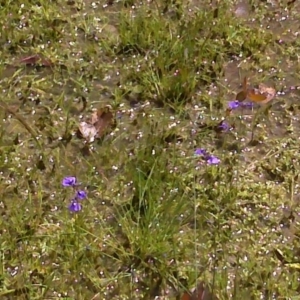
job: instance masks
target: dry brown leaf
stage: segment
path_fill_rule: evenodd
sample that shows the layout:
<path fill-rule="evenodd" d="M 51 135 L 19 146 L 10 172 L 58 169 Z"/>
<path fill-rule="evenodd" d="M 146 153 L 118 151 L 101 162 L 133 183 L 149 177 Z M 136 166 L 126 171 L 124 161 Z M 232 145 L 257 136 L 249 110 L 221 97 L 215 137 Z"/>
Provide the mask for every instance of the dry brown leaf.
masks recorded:
<path fill-rule="evenodd" d="M 79 131 L 84 139 L 85 139 L 90 142 L 93 142 L 97 134 L 97 131 L 94 125 L 85 122 L 81 122 L 79 125 Z"/>
<path fill-rule="evenodd" d="M 247 98 L 247 94 L 244 93 L 244 91 L 240 91 L 236 96 L 236 98 L 235 99 L 239 101 L 243 101 Z"/>
<path fill-rule="evenodd" d="M 110 129 L 114 122 L 114 120 L 112 112 L 111 112 L 109 107 L 105 107 L 104 109 L 101 109 L 93 113 L 92 118 L 92 123 L 95 127 L 96 128 L 98 137 L 101 137 Z"/>
<path fill-rule="evenodd" d="M 81 122 L 79 125 L 79 131 L 83 138 L 84 138 L 90 142 L 94 142 L 95 138 L 100 138 L 102 137 L 113 127 L 114 123 L 114 117 L 110 106 L 105 107 L 94 112 L 93 112 L 89 121 L 90 122 Z"/>
<path fill-rule="evenodd" d="M 250 101 L 260 104 L 265 104 L 272 100 L 275 96 L 276 95 L 276 91 L 274 88 L 266 86 L 265 84 L 259 84 L 259 88 L 248 88 L 248 86 L 247 77 L 245 77 L 243 81 L 243 91 L 239 92 L 236 96 L 236 100 L 243 101 L 246 99 L 252 100 Z"/>
<path fill-rule="evenodd" d="M 275 97 L 276 93 L 275 89 L 271 87 L 267 87 L 267 86 L 263 84 L 259 84 L 259 88 L 258 89 L 254 88 L 253 89 L 249 89 L 247 93 L 247 98 L 252 101 L 256 103 L 263 104 L 265 104 L 272 100 Z"/>
<path fill-rule="evenodd" d="M 264 84 L 260 84 L 259 87 L 260 94 L 261 93 L 266 94 L 268 98 L 274 99 L 272 98 L 274 98 L 276 94 L 276 90 L 272 87 L 269 87 Z"/>
<path fill-rule="evenodd" d="M 23 58 L 19 60 L 18 64 L 32 65 L 36 65 L 38 64 L 44 67 L 48 67 L 52 66 L 53 63 L 48 59 L 38 54 L 33 55 L 29 56 Z"/>

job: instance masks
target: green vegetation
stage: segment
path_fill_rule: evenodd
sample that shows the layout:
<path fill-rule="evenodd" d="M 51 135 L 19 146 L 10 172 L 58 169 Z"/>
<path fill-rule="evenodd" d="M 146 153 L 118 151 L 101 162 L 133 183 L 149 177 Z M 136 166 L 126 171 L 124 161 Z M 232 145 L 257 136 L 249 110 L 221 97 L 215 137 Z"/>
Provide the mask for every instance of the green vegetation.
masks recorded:
<path fill-rule="evenodd" d="M 299 184 L 299 94 L 295 88 L 298 78 L 300 5 L 295 1 L 269 1 L 251 0 L 249 5 L 235 1 L 168 1 L 83 1 L 0 1 L 1 49 L 0 72 L 1 99 L 0 160 L 0 299 L 132 299 L 181 299 L 181 295 L 203 281 L 218 299 L 300 299 Z M 241 89 L 243 76 L 249 77 L 252 84 L 265 83 L 280 92 L 267 106 L 237 109 L 228 114 L 227 105 Z M 87 191 L 87 199 L 81 201 L 81 211 L 73 212 L 68 209 L 74 194 L 73 188 L 61 186 L 66 176 L 75 176 L 81 184 L 75 188 Z M 231 129 L 219 127 L 223 119 Z M 207 150 L 200 155 L 194 153 L 199 148 Z"/>

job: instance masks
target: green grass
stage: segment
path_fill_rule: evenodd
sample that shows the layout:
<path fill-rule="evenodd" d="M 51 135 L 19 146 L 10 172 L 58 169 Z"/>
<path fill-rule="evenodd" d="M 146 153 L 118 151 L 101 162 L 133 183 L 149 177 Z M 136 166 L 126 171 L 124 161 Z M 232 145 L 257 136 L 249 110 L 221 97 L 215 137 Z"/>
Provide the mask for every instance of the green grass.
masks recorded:
<path fill-rule="evenodd" d="M 220 1 L 213 7 L 209 1 L 155 1 L 142 5 L 137 1 L 119 1 L 107 6 L 90 1 L 24 1 L 0 2 L 1 49 L 0 72 L 1 96 L 0 141 L 0 299 L 7 299 L 169 299 L 180 299 L 183 292 L 194 288 L 200 280 L 206 283 L 219 299 L 299 299 L 300 244 L 299 239 L 299 93 L 288 88 L 297 84 L 299 41 L 295 34 L 298 29 L 300 8 L 298 3 L 289 4 L 279 1 L 272 6 L 266 2 L 252 0 L 246 17 L 238 17 L 233 13 L 238 1 Z M 240 84 L 244 75 L 250 77 L 253 84 L 263 82 L 288 92 L 275 98 L 271 107 L 264 111 L 258 109 L 234 111 L 229 117 L 226 113 L 227 103 L 241 89 Z M 109 103 L 116 118 L 114 126 L 108 133 L 90 144 L 76 135 L 79 123 L 89 118 L 94 108 L 102 108 Z M 69 213 L 68 206 L 73 196 L 73 189 L 61 187 L 64 176 L 75 176 L 89 195 L 79 213 Z M 208 165 L 194 154 L 195 148 L 203 148 L 221 159 L 220 165 Z M 224 118 L 234 128 L 229 132 L 216 132 L 215 127 Z M 38 54 L 45 58 L 31 66 L 21 62 L 23 58 Z M 250 144 L 253 116 L 257 117 L 254 139 Z M 288 14 L 288 21 L 279 19 Z M 43 66 L 50 59 L 52 66 Z"/>

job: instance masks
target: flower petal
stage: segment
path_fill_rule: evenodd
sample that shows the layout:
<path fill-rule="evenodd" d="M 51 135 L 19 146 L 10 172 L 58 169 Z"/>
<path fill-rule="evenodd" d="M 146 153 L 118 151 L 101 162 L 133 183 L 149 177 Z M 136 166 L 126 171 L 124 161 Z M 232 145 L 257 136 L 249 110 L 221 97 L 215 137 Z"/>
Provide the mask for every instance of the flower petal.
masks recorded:
<path fill-rule="evenodd" d="M 203 155 L 203 156 L 207 155 L 207 151 L 203 148 L 197 148 L 194 153 L 196 155 Z"/>
<path fill-rule="evenodd" d="M 79 200 L 82 200 L 86 198 L 87 194 L 85 191 L 81 190 L 80 190 L 76 192 L 76 197 L 75 198 Z"/>
<path fill-rule="evenodd" d="M 222 121 L 218 126 L 219 130 L 220 128 L 221 130 L 226 132 L 230 130 L 231 126 L 225 121 Z"/>
<path fill-rule="evenodd" d="M 80 203 L 73 200 L 69 206 L 69 211 L 74 212 L 79 212 L 82 208 L 81 204 Z"/>
<path fill-rule="evenodd" d="M 220 163 L 220 159 L 215 156 L 211 155 L 207 157 L 206 160 L 209 165 L 216 165 Z"/>
<path fill-rule="evenodd" d="M 228 104 L 228 108 L 233 110 L 234 109 L 238 109 L 236 108 L 240 107 L 240 102 L 237 100 L 232 100 L 234 101 L 229 101 Z"/>
<path fill-rule="evenodd" d="M 76 181 L 77 183 L 76 177 L 65 177 L 62 181 L 62 185 L 65 187 L 72 187 L 76 185 Z"/>

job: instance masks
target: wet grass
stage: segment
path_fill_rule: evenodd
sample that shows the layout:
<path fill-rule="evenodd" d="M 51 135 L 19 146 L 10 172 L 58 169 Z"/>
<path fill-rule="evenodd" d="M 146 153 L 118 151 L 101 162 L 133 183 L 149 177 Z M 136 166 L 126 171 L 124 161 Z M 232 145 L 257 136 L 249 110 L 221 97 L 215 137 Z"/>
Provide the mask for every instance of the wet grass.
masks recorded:
<path fill-rule="evenodd" d="M 0 294 L 2 299 L 195 299 L 182 294 L 203 281 L 218 299 L 299 299 L 300 244 L 299 239 L 299 94 L 295 86 L 298 80 L 299 20 L 300 8 L 298 2 L 279 2 L 249 1 L 248 5 L 234 1 L 200 1 L 155 1 L 142 5 L 136 1 L 109 1 L 105 4 L 91 1 L 67 1 L 63 4 L 55 1 L 25 1 L 0 2 L 1 44 L 1 72 L 0 191 L 0 247 L 1 251 Z M 253 84 L 264 82 L 276 88 L 277 95 L 268 107 L 236 110 L 226 114 L 227 104 L 240 90 L 243 76 L 248 76 Z M 108 105 L 114 120 L 100 118 L 97 129 L 100 136 L 86 141 L 78 130 L 83 121 L 89 122 L 93 109 L 102 109 Z M 75 191 L 60 184 L 65 176 L 75 176 L 88 195 L 79 213 L 73 213 L 67 210 Z M 210 165 L 200 156 L 194 155 L 195 148 L 203 148 L 221 160 L 218 165 Z M 219 124 L 224 118 L 231 128 L 228 132 L 220 129 Z"/>

